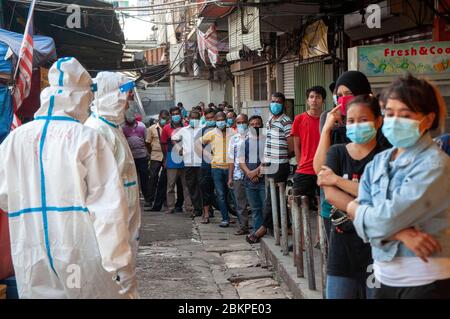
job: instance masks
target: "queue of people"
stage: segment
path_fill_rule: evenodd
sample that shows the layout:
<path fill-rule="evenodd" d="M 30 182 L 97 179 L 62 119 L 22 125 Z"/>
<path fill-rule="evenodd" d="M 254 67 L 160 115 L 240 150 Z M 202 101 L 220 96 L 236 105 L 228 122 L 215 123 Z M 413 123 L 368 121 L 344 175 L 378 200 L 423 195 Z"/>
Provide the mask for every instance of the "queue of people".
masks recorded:
<path fill-rule="evenodd" d="M 269 181 L 287 182 L 290 174 L 290 159 L 295 157 L 297 165 L 293 179 L 293 187 L 297 194 L 307 196 L 311 209 L 320 213 L 329 243 L 326 293 L 328 299 L 377 298 L 450 298 L 450 158 L 443 150 L 448 144 L 448 134 L 438 139 L 441 147 L 431 138 L 431 131 L 442 129 L 446 113 L 445 103 L 439 91 L 428 82 L 409 75 L 397 79 L 378 96 L 374 96 L 369 82 L 362 72 L 349 71 L 342 74 L 330 88 L 336 105 L 329 111 L 324 112 L 327 91 L 319 85 L 306 90 L 306 111 L 291 120 L 286 113 L 286 97 L 279 92 L 273 94 L 269 105 L 270 117 L 265 124 L 259 115 L 236 114 L 227 102 L 217 105 L 200 102 L 189 111 L 181 102 L 175 107 L 160 112 L 157 122 L 148 128 L 127 109 L 133 82 L 118 73 L 100 72 L 94 80 L 75 58 L 61 58 L 49 70 L 49 86 L 41 93 L 41 106 L 35 115 L 35 120 L 13 131 L 0 146 L 0 208 L 8 213 L 12 259 L 20 298 L 138 298 L 135 271 L 141 217 L 140 195 L 145 211 L 185 212 L 207 225 L 217 208 L 222 216 L 218 227 L 230 227 L 230 199 L 237 214 L 238 227 L 235 233 L 254 245 L 273 228 L 272 211 L 272 201 Z M 371 267 L 380 286 L 367 285 Z M 79 280 L 70 280 L 75 265 Z"/>

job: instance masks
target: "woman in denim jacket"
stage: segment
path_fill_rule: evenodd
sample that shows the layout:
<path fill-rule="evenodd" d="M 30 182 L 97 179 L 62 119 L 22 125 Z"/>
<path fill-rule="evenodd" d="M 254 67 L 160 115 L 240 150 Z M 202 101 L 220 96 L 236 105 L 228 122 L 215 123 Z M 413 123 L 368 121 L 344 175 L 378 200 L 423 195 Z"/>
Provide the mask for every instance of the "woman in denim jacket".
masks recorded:
<path fill-rule="evenodd" d="M 378 283 L 374 298 L 450 298 L 450 158 L 438 148 L 432 139 L 429 131 L 442 127 L 446 111 L 442 96 L 431 84 L 408 75 L 404 78 L 397 79 L 387 88 L 382 97 L 385 110 L 383 133 L 394 147 L 375 156 L 373 161 L 366 166 L 359 188 L 359 197 L 347 205 L 347 213 L 353 221 L 358 235 L 366 242 L 370 242 L 374 261 L 374 273 Z"/>

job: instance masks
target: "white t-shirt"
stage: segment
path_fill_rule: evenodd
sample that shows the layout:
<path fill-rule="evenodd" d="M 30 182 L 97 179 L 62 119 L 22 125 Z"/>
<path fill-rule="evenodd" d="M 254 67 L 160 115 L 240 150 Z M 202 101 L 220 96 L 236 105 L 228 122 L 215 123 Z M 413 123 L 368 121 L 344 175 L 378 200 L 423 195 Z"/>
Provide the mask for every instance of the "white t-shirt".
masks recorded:
<path fill-rule="evenodd" d="M 386 262 L 374 261 L 374 274 L 376 279 L 383 284 L 392 287 L 413 287 L 427 285 L 439 280 L 450 279 L 450 258 L 428 258 L 428 263 L 426 263 L 418 257 L 395 257 L 392 261 Z"/>
<path fill-rule="evenodd" d="M 185 167 L 200 167 L 202 163 L 202 159 L 201 155 L 202 145 L 201 138 L 196 138 L 201 136 L 201 128 L 196 128 L 194 129 L 188 126 L 182 128 L 174 133 L 171 137 L 172 141 L 178 141 L 183 150 L 183 160 Z M 196 147 L 201 152 L 195 152 Z M 174 150 L 178 147 L 174 146 Z"/>

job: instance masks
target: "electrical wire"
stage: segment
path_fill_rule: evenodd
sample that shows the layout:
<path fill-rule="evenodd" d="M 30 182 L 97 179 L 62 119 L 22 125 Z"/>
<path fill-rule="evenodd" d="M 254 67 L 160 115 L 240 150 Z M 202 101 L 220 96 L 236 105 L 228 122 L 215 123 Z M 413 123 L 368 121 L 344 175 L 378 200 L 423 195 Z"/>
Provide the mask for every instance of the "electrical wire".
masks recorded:
<path fill-rule="evenodd" d="M 144 6 L 124 7 L 102 6 L 89 6 L 76 4 L 72 4 L 57 2 L 42 1 L 38 0 L 35 5 L 41 5 L 50 7 L 61 6 L 66 7 L 72 5 L 76 5 L 81 8 L 86 9 L 102 10 L 117 11 L 141 11 L 144 9 L 148 9 L 152 11 L 165 10 L 169 9 L 186 8 L 194 6 L 198 6 L 200 4 L 209 4 L 221 2 L 223 1 L 219 0 L 208 0 L 202 3 L 197 3 L 197 2 L 174 6 L 172 4 L 183 2 L 186 1 L 177 1 L 170 3 L 157 4 Z M 29 5 L 31 2 L 31 0 L 8 0 L 12 2 L 19 3 Z M 167 8 L 158 8 L 164 6 Z"/>

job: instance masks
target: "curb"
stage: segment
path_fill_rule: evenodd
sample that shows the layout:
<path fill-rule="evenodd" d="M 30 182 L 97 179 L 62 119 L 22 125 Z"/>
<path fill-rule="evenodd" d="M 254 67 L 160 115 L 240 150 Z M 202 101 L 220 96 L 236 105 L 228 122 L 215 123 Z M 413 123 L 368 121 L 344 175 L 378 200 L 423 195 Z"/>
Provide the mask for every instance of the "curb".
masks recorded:
<path fill-rule="evenodd" d="M 294 266 L 292 254 L 285 257 L 281 251 L 280 246 L 276 246 L 274 238 L 268 237 L 263 237 L 260 242 L 260 246 L 261 252 L 267 262 L 271 264 L 278 275 L 288 287 L 290 291 L 295 299 L 323 299 L 320 277 L 317 273 L 317 268 L 316 271 L 316 279 L 317 291 L 309 290 L 307 278 L 297 278 L 297 268 Z"/>

